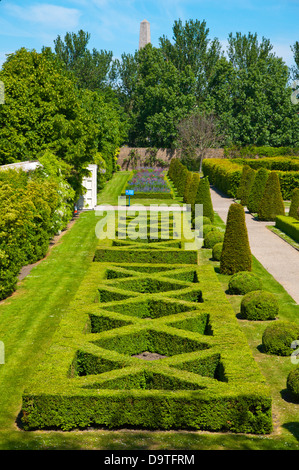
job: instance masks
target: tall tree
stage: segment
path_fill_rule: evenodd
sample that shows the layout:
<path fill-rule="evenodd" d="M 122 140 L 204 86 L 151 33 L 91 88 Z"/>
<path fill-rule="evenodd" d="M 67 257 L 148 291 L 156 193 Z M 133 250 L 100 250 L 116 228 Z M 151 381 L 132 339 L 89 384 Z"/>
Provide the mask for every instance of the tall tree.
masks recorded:
<path fill-rule="evenodd" d="M 173 144 L 177 135 L 176 123 L 185 115 L 189 113 L 195 104 L 194 88 L 195 84 L 195 78 L 190 67 L 186 67 L 183 71 L 179 71 L 171 61 L 166 61 L 161 51 L 149 44 L 138 52 L 138 75 L 133 94 L 133 102 L 131 116 L 131 143 L 137 146 L 164 147 L 171 147 Z"/>
<path fill-rule="evenodd" d="M 206 21 L 192 20 L 186 21 L 184 25 L 181 20 L 174 21 L 173 30 L 173 44 L 168 38 L 164 36 L 160 38 L 160 45 L 163 55 L 174 64 L 177 69 L 182 71 L 189 65 L 196 79 L 196 93 L 198 102 L 204 99 L 208 81 L 217 62 L 222 54 L 220 41 L 217 38 L 209 39 L 209 30 L 206 25 Z"/>
<path fill-rule="evenodd" d="M 110 69 L 113 52 L 104 50 L 97 51 L 94 47 L 91 51 L 88 49 L 88 45 L 90 38 L 90 34 L 81 30 L 77 33 L 66 33 L 63 41 L 59 34 L 54 42 L 55 46 L 55 52 L 59 58 L 69 71 L 73 72 L 77 80 L 78 86 L 81 88 L 86 88 L 91 90 L 104 89 L 108 83 L 108 76 Z"/>
<path fill-rule="evenodd" d="M 221 120 L 228 128 L 231 142 L 238 145 L 246 145 L 295 146 L 299 144 L 299 122 L 295 107 L 290 101 L 291 91 L 288 85 L 289 77 L 289 72 L 288 68 L 281 58 L 275 56 L 271 51 L 272 47 L 268 40 L 263 39 L 259 45 L 255 35 L 243 35 L 229 36 L 228 60 L 223 58 L 216 64 L 214 76 L 210 83 L 210 99 L 216 113 L 221 116 Z"/>

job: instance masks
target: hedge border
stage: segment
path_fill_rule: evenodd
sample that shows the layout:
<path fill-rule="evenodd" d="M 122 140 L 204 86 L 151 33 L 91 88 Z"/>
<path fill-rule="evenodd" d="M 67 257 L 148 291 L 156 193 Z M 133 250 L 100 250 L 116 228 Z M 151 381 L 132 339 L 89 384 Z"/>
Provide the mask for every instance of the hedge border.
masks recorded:
<path fill-rule="evenodd" d="M 121 278 L 107 279 L 107 271 L 111 269 L 121 275 L 129 274 L 127 279 L 139 281 L 145 277 L 143 270 L 153 266 L 151 258 L 149 263 L 130 263 L 130 269 L 126 269 L 127 261 L 94 262 L 63 319 L 43 362 L 39 365 L 34 378 L 23 393 L 22 420 L 25 430 L 50 428 L 68 430 L 93 426 L 102 426 L 110 428 L 128 426 L 150 429 L 194 429 L 251 433 L 267 433 L 271 431 L 271 399 L 270 392 L 254 360 L 246 339 L 237 322 L 233 311 L 211 266 L 191 264 L 178 264 L 177 251 L 171 251 L 175 261 L 169 266 L 163 262 L 154 266 L 165 270 L 145 274 L 153 279 L 181 283 L 182 290 L 146 294 L 132 293 L 115 286 Z M 154 332 L 156 341 L 170 353 L 177 343 L 189 345 L 189 353 L 183 350 L 160 361 L 145 361 L 117 351 L 113 345 L 118 344 L 117 349 L 127 346 L 124 338 L 128 335 L 146 343 L 149 332 Z M 173 305 L 179 311 L 153 319 L 143 318 L 129 314 L 130 308 L 126 314 L 114 311 L 117 306 L 144 301 L 161 301 L 166 309 Z M 114 300 L 100 304 L 98 294 L 99 288 L 130 295 L 129 300 Z M 82 357 L 92 367 L 101 363 L 104 371 L 99 374 L 79 375 L 78 370 L 82 365 Z M 95 333 L 91 332 L 91 316 L 105 318 L 111 328 Z M 190 272 L 196 272 L 196 283 L 181 279 L 190 276 Z M 147 389 L 149 377 L 161 388 Z M 204 302 L 195 302 L 193 296 L 200 290 Z M 109 350 L 98 345 L 111 345 Z M 118 250 L 124 255 L 126 249 Z M 148 250 L 148 257 L 154 253 Z M 134 267 L 142 271 L 133 271 Z"/>

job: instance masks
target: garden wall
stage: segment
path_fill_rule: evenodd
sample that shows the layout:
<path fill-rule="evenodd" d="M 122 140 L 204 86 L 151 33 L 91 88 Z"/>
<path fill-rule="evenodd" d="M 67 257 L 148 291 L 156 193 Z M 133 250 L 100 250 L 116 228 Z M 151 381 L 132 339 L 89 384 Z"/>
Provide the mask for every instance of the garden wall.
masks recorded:
<path fill-rule="evenodd" d="M 145 166 L 144 164 L 147 160 L 151 162 L 150 167 L 159 167 L 162 161 L 167 168 L 170 163 L 171 159 L 176 157 L 180 158 L 182 152 L 178 149 L 159 149 L 143 148 L 121 147 L 118 158 L 118 163 L 123 170 L 135 168 L 139 168 Z M 224 158 L 224 149 L 208 149 L 206 158 Z M 140 157 L 136 163 L 136 166 L 134 165 L 133 160 L 129 163 L 128 159 L 132 151 L 136 151 L 134 153 Z M 151 160 L 151 154 L 153 155 Z"/>

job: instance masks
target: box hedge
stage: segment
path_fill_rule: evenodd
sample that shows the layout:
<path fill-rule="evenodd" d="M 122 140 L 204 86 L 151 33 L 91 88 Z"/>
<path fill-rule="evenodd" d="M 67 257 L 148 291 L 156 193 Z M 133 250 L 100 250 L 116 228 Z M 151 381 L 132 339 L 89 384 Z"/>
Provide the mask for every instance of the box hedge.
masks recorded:
<path fill-rule="evenodd" d="M 290 216 L 277 216 L 275 219 L 275 227 L 276 227 L 283 232 L 289 236 L 295 241 L 299 244 L 299 220 L 294 218 Z"/>
<path fill-rule="evenodd" d="M 112 428 L 132 427 L 137 429 L 186 429 L 251 433 L 270 433 L 272 428 L 270 392 L 254 360 L 251 351 L 212 267 L 208 265 L 198 266 L 193 252 L 186 257 L 179 254 L 179 250 L 135 250 L 124 248 L 99 247 L 96 256 L 73 301 L 65 314 L 49 348 L 23 393 L 21 420 L 25 430 L 42 429 L 70 430 L 77 428 L 101 427 Z M 155 355 L 156 360 L 143 360 L 144 353 Z M 160 259 L 153 262 L 152 258 L 157 252 Z M 109 293 L 104 302 L 100 293 Z M 148 292 L 149 279 L 153 287 Z"/>

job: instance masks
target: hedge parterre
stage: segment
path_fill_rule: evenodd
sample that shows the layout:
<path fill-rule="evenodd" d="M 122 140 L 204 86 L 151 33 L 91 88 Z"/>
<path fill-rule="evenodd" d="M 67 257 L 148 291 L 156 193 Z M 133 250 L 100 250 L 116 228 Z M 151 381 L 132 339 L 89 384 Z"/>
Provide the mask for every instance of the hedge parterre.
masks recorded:
<path fill-rule="evenodd" d="M 189 252 L 182 248 L 173 250 L 157 240 L 158 249 L 154 250 L 99 246 L 96 256 L 74 300 L 65 315 L 43 362 L 38 366 L 34 379 L 23 393 L 22 422 L 25 430 L 42 429 L 70 430 L 75 428 L 102 427 L 112 428 L 131 427 L 142 429 L 187 429 L 252 433 L 269 433 L 272 429 L 270 392 L 254 360 L 246 339 L 238 324 L 233 311 L 211 266 L 197 264 L 197 253 L 190 251 L 187 258 L 177 255 Z M 152 258 L 157 252 L 160 257 L 153 262 Z M 107 250 L 109 256 L 98 256 Z"/>

